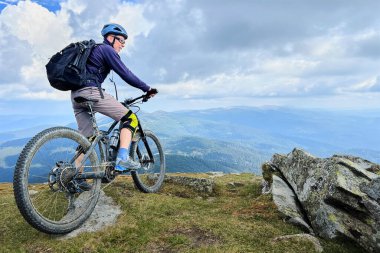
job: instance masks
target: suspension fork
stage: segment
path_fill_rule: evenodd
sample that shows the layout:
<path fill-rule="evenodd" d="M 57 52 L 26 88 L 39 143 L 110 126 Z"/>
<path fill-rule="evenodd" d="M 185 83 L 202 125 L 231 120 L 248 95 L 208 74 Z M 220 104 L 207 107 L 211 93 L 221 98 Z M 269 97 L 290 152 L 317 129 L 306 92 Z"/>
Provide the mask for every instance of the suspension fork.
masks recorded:
<path fill-rule="evenodd" d="M 142 128 L 139 119 L 138 122 L 138 130 L 140 134 L 141 138 L 148 153 L 149 157 L 149 162 L 154 163 L 154 157 L 150 148 L 145 134 Z M 137 144 L 137 147 L 136 152 L 138 156 L 140 161 L 141 161 L 142 157 L 141 150 L 140 152 L 139 147 Z"/>

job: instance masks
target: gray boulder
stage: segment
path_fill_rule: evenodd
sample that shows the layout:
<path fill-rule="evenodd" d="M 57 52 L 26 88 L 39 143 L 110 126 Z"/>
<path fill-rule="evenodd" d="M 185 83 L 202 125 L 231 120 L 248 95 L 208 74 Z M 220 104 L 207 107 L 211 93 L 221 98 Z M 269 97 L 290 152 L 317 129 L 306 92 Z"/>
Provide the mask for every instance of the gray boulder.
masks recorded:
<path fill-rule="evenodd" d="M 305 232 L 313 233 L 313 231 L 309 224 L 305 221 L 308 219 L 303 215 L 302 207 L 301 207 L 295 194 L 291 188 L 287 184 L 284 180 L 277 176 L 273 174 L 273 189 L 272 187 L 273 200 L 277 207 L 279 211 L 285 215 L 288 219 L 288 222 L 292 223 L 302 228 Z"/>
<path fill-rule="evenodd" d="M 304 224 L 309 225 L 316 235 L 326 238 L 334 238 L 338 236 L 348 237 L 354 240 L 367 250 L 371 252 L 380 252 L 380 169 L 378 165 L 357 157 L 347 156 L 335 156 L 325 159 L 315 157 L 299 149 L 295 149 L 287 155 L 273 155 L 270 165 L 283 182 L 277 184 L 278 179 L 274 176 L 271 183 L 274 200 L 279 193 L 283 195 L 288 194 L 287 198 L 282 195 L 281 199 L 295 199 L 297 204 L 290 204 L 286 206 L 282 200 L 283 206 L 278 209 L 293 220 L 303 219 Z M 278 185 L 287 186 L 292 190 L 287 193 Z"/>

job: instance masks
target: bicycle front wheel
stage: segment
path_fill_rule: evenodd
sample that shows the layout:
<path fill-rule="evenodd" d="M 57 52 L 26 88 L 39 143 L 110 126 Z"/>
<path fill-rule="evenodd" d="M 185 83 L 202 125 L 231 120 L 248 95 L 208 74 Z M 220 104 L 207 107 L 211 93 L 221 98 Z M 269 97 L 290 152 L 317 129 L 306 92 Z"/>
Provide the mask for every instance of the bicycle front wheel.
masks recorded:
<path fill-rule="evenodd" d="M 141 168 L 137 170 L 132 170 L 131 173 L 132 177 L 137 188 L 141 191 L 147 193 L 153 193 L 158 191 L 161 187 L 164 180 L 165 172 L 165 158 L 164 154 L 163 149 L 158 138 L 150 131 L 144 131 L 145 137 L 138 135 L 135 141 L 131 144 L 130 155 L 134 161 L 140 161 Z"/>
<path fill-rule="evenodd" d="M 14 192 L 17 205 L 21 213 L 28 223 L 40 231 L 51 234 L 60 234 L 67 233 L 79 227 L 91 214 L 97 202 L 99 196 L 101 181 L 100 179 L 92 179 L 86 181 L 92 189 L 82 192 L 78 186 L 78 182 L 82 182 L 74 179 L 78 171 L 83 173 L 100 171 L 97 154 L 93 150 L 81 168 L 76 169 L 76 166 L 80 166 L 80 157 L 78 153 L 82 153 L 90 147 L 90 142 L 82 135 L 78 132 L 72 129 L 63 127 L 55 127 L 43 131 L 30 140 L 22 151 L 17 162 L 14 175 Z"/>

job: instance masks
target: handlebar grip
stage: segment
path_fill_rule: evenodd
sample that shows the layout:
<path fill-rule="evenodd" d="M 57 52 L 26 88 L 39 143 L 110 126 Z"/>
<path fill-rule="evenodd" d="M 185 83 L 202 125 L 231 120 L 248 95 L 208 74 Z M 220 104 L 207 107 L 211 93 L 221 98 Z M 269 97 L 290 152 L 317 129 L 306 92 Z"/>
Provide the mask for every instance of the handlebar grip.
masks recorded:
<path fill-rule="evenodd" d="M 147 95 L 144 96 L 142 101 L 145 102 L 147 102 L 150 97 Z"/>

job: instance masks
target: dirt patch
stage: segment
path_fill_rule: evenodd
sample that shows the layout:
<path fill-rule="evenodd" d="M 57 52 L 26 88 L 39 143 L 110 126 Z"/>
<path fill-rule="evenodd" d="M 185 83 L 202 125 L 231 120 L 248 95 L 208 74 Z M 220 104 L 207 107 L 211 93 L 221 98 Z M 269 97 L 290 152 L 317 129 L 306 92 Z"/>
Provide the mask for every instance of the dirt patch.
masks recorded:
<path fill-rule="evenodd" d="M 164 191 L 166 195 L 179 197 L 182 198 L 193 199 L 197 197 L 202 196 L 202 193 L 198 192 L 191 188 L 181 185 L 170 183 L 165 183 L 164 187 L 163 188 L 163 193 Z"/>
<path fill-rule="evenodd" d="M 170 231 L 170 234 L 175 236 L 182 235 L 189 239 L 190 245 L 191 246 L 197 248 L 203 246 L 213 245 L 218 244 L 221 242 L 220 238 L 208 231 L 203 230 L 197 227 L 194 226 L 190 228 L 177 228 L 173 230 Z"/>
<path fill-rule="evenodd" d="M 178 252 L 182 250 L 191 248 L 196 249 L 202 247 L 221 244 L 222 240 L 217 236 L 209 231 L 203 230 L 195 226 L 188 228 L 178 228 L 169 230 L 168 234 L 166 234 L 164 238 L 159 241 L 155 242 L 151 242 L 148 246 L 150 252 L 157 253 L 171 253 Z"/>

